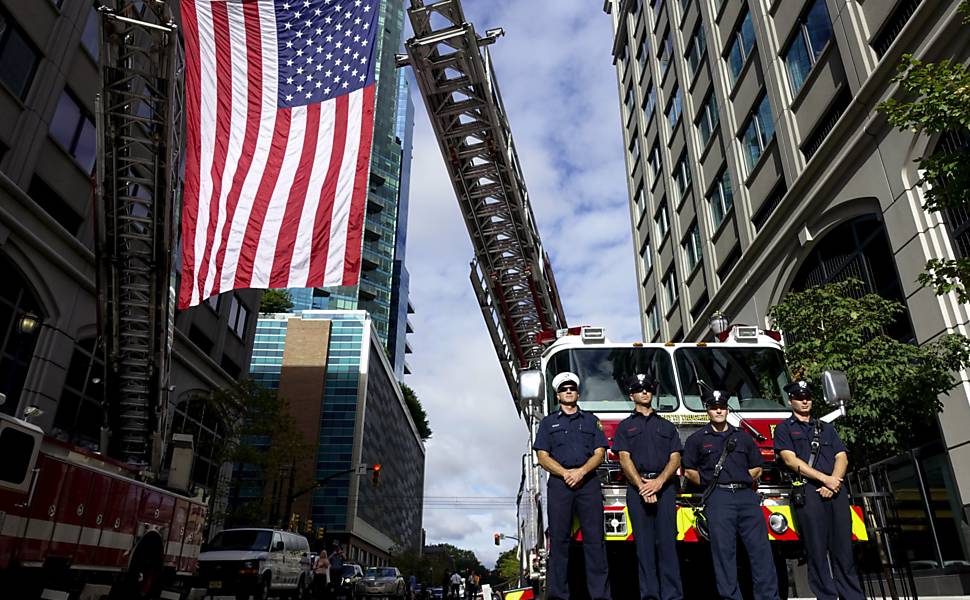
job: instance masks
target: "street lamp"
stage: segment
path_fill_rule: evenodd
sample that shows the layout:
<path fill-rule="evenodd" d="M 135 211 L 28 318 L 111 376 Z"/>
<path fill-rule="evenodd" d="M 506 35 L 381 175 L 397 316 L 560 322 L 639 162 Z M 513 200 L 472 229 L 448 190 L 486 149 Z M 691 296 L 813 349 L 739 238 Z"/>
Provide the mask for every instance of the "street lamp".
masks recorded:
<path fill-rule="evenodd" d="M 715 336 L 719 336 L 726 331 L 727 331 L 730 325 L 728 318 L 721 310 L 715 310 L 709 319 L 709 326 Z"/>
<path fill-rule="evenodd" d="M 41 326 L 41 322 L 38 316 L 31 312 L 26 312 L 19 320 L 17 325 L 19 333 L 26 335 L 31 335 L 37 331 Z"/>

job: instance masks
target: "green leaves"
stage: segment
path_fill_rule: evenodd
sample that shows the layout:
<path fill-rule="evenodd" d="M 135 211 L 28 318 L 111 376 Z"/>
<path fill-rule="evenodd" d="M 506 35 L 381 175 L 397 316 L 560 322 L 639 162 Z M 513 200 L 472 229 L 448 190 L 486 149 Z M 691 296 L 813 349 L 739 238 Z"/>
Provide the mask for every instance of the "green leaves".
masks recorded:
<path fill-rule="evenodd" d="M 401 390 L 412 418 L 418 430 L 419 435 L 424 442 L 433 435 L 427 415 L 420 401 L 413 390 L 405 384 L 401 383 Z"/>
<path fill-rule="evenodd" d="M 268 289 L 263 292 L 260 305 L 260 313 L 279 313 L 288 312 L 293 306 L 292 297 L 290 293 L 287 289 Z"/>
<path fill-rule="evenodd" d="M 849 449 L 852 463 L 866 464 L 897 454 L 918 443 L 926 428 L 935 426 L 934 419 L 942 407 L 938 396 L 948 391 L 957 383 L 951 372 L 970 363 L 970 340 L 961 335 L 948 335 L 923 346 L 912 345 L 890 338 L 882 333 L 904 309 L 901 304 L 864 291 L 860 281 L 849 280 L 791 293 L 779 304 L 770 308 L 768 315 L 787 336 L 786 358 L 793 375 L 819 383 L 822 370 L 833 369 L 845 371 L 853 393 L 846 418 L 837 421 L 836 425 Z M 816 402 L 818 412 L 825 412 L 824 403 Z"/>

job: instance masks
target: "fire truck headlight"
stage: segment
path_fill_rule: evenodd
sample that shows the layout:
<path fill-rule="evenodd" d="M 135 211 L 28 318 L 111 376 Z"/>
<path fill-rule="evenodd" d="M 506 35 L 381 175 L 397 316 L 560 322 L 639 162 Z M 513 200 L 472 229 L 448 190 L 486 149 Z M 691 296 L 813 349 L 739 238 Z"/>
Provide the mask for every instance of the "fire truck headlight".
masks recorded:
<path fill-rule="evenodd" d="M 770 529 L 776 534 L 780 535 L 785 533 L 789 528 L 788 522 L 786 517 L 779 513 L 774 513 L 769 516 L 768 522 Z"/>

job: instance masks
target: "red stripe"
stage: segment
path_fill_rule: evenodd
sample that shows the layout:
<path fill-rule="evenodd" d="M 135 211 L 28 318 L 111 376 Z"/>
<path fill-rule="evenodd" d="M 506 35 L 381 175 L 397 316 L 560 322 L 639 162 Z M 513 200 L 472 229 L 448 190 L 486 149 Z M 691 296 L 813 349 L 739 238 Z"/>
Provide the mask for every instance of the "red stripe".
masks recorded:
<path fill-rule="evenodd" d="M 197 282 L 200 300 L 208 297 L 205 286 L 217 223 L 221 208 L 219 204 L 232 124 L 232 51 L 229 33 L 228 11 L 225 2 L 211 2 L 215 53 L 216 73 L 216 113 L 212 163 L 210 171 L 212 186 L 209 201 L 209 217 L 205 240 L 204 253 L 198 269 Z"/>
<path fill-rule="evenodd" d="M 258 137 L 262 98 L 262 48 L 261 25 L 258 6 L 254 3 L 243 4 L 247 49 L 247 79 L 248 83 L 246 127 L 243 143 L 237 166 L 227 199 L 226 217 L 221 234 L 221 241 L 216 257 L 215 272 L 212 295 L 220 293 L 222 271 L 231 227 L 244 184 L 250 168 Z"/>
<path fill-rule="evenodd" d="M 263 225 L 282 165 L 285 155 L 291 120 L 291 109 L 278 109 L 269 156 L 256 196 L 241 248 L 233 289 L 251 287 L 251 281 Z"/>
<path fill-rule="evenodd" d="M 302 153 L 290 191 L 277 242 L 274 263 L 269 282 L 271 288 L 289 287 L 289 274 L 296 238 L 299 228 L 316 151 L 318 132 L 320 123 L 321 105 L 316 103 L 307 106 L 307 113 Z"/>
<path fill-rule="evenodd" d="M 182 218 L 182 272 L 179 299 L 179 308 L 186 308 L 190 305 L 193 291 L 195 258 L 194 251 L 194 234 L 197 222 L 199 185 L 200 153 L 200 70 L 198 28 L 194 0 L 181 0 L 181 10 L 185 50 L 186 139 L 186 150 Z"/>
<path fill-rule="evenodd" d="M 329 247 L 333 208 L 337 184 L 343 160 L 346 139 L 349 107 L 349 97 L 345 94 L 335 98 L 334 134 L 330 162 L 325 179 L 315 217 L 311 248 L 309 273 L 305 287 L 317 287 L 323 284 Z"/>
<path fill-rule="evenodd" d="M 360 145 L 357 159 L 356 174 L 350 209 L 343 272 L 343 286 L 358 285 L 361 262 L 362 237 L 366 199 L 368 191 L 368 183 L 370 152 L 372 142 L 374 123 L 374 95 L 376 86 L 372 84 L 363 89 L 364 96 L 363 101 Z"/>

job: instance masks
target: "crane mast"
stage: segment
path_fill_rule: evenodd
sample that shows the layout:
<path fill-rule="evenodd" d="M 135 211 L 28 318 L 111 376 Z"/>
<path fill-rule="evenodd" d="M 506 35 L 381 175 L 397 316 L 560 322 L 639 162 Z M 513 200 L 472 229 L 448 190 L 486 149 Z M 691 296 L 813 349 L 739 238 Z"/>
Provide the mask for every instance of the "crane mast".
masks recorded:
<path fill-rule="evenodd" d="M 168 3 L 160 1 L 105 0 L 99 8 L 101 19 L 100 69 L 102 78 L 97 110 L 98 156 L 96 177 L 97 201 L 98 324 L 106 368 L 106 430 L 113 434 L 107 449 L 112 456 L 158 473 L 161 460 L 171 354 L 174 307 L 172 261 L 181 131 L 182 90 L 177 69 L 179 62 L 177 29 Z"/>
<path fill-rule="evenodd" d="M 522 369 L 538 368 L 543 346 L 536 340 L 539 332 L 567 327 L 548 256 L 542 246 L 508 120 L 487 47 L 503 34 L 502 29 L 488 30 L 483 38 L 478 36 L 472 24 L 465 20 L 460 0 L 441 0 L 426 5 L 422 0 L 412 0 L 408 15 L 415 35 L 405 43 L 406 55 L 398 55 L 397 66 L 412 66 L 474 249 L 470 278 L 512 396 L 517 399 L 517 376 Z"/>

